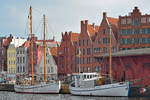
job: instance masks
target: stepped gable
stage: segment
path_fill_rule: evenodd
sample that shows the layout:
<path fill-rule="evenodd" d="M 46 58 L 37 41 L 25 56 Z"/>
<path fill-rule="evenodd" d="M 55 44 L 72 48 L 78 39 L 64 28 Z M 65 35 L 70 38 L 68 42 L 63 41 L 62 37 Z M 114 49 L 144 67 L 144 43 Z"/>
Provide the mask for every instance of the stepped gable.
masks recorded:
<path fill-rule="evenodd" d="M 26 48 L 30 47 L 30 41 L 26 41 L 20 46 L 23 47 L 28 47 Z"/>
<path fill-rule="evenodd" d="M 10 42 L 11 42 L 13 37 L 9 37 L 4 39 L 3 40 L 3 45 L 7 47 L 8 45 L 9 47 Z"/>
<path fill-rule="evenodd" d="M 118 23 L 119 19 L 118 18 L 108 17 L 107 18 L 107 19 L 109 23 L 110 25 L 111 23 L 111 27 L 114 35 L 117 41 L 118 38 Z"/>
<path fill-rule="evenodd" d="M 93 24 L 93 25 L 88 24 L 88 25 L 87 29 L 90 35 L 91 38 L 95 33 L 96 32 L 98 32 L 99 26 Z"/>
<path fill-rule="evenodd" d="M 72 31 L 70 32 L 69 33 L 70 37 L 72 42 L 77 42 L 78 41 L 79 33 L 73 33 Z"/>

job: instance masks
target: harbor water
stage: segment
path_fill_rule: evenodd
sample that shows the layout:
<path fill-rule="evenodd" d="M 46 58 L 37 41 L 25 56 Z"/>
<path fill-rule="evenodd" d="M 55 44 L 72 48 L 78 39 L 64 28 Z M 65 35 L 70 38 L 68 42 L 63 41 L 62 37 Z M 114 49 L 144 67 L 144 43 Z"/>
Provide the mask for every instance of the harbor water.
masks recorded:
<path fill-rule="evenodd" d="M 14 92 L 10 92 L 0 91 L 0 100 L 150 100 L 150 97 L 98 97 L 82 96 L 75 96 L 68 94 L 19 94 Z"/>

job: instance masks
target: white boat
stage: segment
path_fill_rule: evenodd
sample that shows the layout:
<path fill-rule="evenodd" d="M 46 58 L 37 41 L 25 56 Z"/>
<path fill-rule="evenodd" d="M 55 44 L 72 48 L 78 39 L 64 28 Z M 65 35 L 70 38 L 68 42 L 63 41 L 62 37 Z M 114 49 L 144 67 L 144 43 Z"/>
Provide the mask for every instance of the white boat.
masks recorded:
<path fill-rule="evenodd" d="M 14 85 L 14 88 L 17 93 L 22 93 L 37 94 L 55 94 L 59 93 L 61 86 L 60 81 L 58 82 L 44 83 L 39 84 L 35 85 L 30 85 L 28 84 L 24 85 L 26 84 L 22 85 Z"/>
<path fill-rule="evenodd" d="M 47 82 L 46 71 L 46 47 L 45 32 L 45 14 L 44 17 L 44 70 L 45 80 L 44 82 L 36 83 L 35 85 L 34 80 L 33 76 L 34 77 L 33 73 L 34 75 L 33 70 L 33 47 L 32 32 L 32 7 L 30 7 L 30 25 L 31 29 L 30 27 L 31 37 L 31 61 L 32 77 L 32 85 L 31 83 L 29 84 L 16 84 L 15 83 L 14 88 L 17 93 L 25 93 L 40 94 L 55 93 L 59 93 L 61 86 L 61 85 L 60 81 L 53 81 Z"/>
<path fill-rule="evenodd" d="M 103 78 L 96 73 L 81 73 L 73 75 L 74 79 L 74 80 L 69 86 L 70 93 L 74 95 L 82 95 L 99 96 L 129 96 L 129 88 L 130 90 L 129 82 L 124 82 L 110 83 L 112 82 L 108 83 L 102 82 L 102 80 Z"/>

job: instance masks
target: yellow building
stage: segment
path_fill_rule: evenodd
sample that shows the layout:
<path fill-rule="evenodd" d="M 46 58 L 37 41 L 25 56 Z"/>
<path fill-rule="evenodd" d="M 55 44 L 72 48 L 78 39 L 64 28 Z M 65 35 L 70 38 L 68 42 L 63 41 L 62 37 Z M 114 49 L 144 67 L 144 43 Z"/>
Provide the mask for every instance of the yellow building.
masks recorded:
<path fill-rule="evenodd" d="M 15 74 L 16 72 L 16 49 L 14 44 L 10 44 L 7 50 L 7 72 L 10 74 Z"/>

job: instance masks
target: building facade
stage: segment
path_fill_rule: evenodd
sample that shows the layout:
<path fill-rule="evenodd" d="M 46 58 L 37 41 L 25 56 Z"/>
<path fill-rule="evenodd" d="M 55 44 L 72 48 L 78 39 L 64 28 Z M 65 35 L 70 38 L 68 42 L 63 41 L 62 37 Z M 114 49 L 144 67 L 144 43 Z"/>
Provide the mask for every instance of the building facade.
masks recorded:
<path fill-rule="evenodd" d="M 51 53 L 51 52 L 50 48 L 46 48 L 46 72 L 47 80 L 57 79 L 57 65 Z M 44 50 L 41 46 L 38 50 L 38 57 L 39 55 L 38 59 L 37 70 L 37 75 L 41 77 L 38 77 L 41 79 L 39 80 L 44 80 L 45 73 L 44 72 Z"/>
<path fill-rule="evenodd" d="M 119 45 L 119 49 L 121 50 L 134 49 L 141 48 L 145 48 L 150 47 L 150 15 L 147 14 L 143 15 L 142 14 L 138 8 L 139 7 L 135 7 L 131 13 L 127 16 L 119 16 L 119 20 L 118 24 L 119 28 L 118 27 L 119 33 L 118 35 L 119 39 L 118 41 Z"/>
<path fill-rule="evenodd" d="M 27 75 L 28 74 L 27 71 L 28 70 L 27 67 L 28 69 L 27 65 L 28 61 L 27 63 L 28 60 L 27 49 L 26 47 L 19 46 L 21 47 L 17 47 L 16 50 L 16 74 L 19 75 L 24 75 L 22 74 Z"/>
<path fill-rule="evenodd" d="M 149 86 L 150 82 L 149 77 L 150 79 L 150 67 L 149 69 L 150 63 L 150 48 L 142 48 L 140 49 L 126 50 L 113 53 L 112 54 L 112 74 L 113 78 L 117 80 L 118 81 L 128 80 L 132 82 L 134 83 L 131 85 L 140 85 L 144 87 L 147 86 Z M 109 58 L 109 54 L 104 55 L 106 56 L 105 59 L 108 59 L 104 61 L 105 65 L 102 66 L 106 66 L 104 67 L 108 68 L 107 71 L 102 71 L 106 73 L 109 72 L 109 61 L 108 63 Z M 100 64 L 101 62 L 101 59 L 103 59 L 104 53 L 103 55 L 99 55 L 95 56 L 96 59 L 100 59 L 98 60 Z"/>
<path fill-rule="evenodd" d="M 9 47 L 8 45 L 7 54 L 7 70 L 8 74 L 16 74 L 16 48 L 22 45 L 26 40 L 27 39 L 13 37 L 11 42 L 10 43 Z"/>
<path fill-rule="evenodd" d="M 68 76 L 66 75 L 70 74 L 74 72 L 77 72 L 76 63 L 77 62 L 76 53 L 77 42 L 79 34 L 78 33 L 66 32 L 63 34 L 62 32 L 62 39 L 60 45 L 58 45 L 57 53 L 58 55 L 58 76 Z"/>

